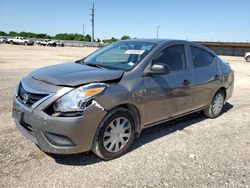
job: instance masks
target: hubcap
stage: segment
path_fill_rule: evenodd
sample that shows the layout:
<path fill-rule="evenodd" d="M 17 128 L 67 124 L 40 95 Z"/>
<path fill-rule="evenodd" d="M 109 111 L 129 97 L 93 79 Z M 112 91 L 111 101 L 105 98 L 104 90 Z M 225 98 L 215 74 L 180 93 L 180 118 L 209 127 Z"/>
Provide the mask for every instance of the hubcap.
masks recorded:
<path fill-rule="evenodd" d="M 220 113 L 223 107 L 224 99 L 223 95 L 220 93 L 218 93 L 215 97 L 213 102 L 213 106 L 212 109 L 214 114 L 216 115 Z"/>
<path fill-rule="evenodd" d="M 118 152 L 124 148 L 128 142 L 130 140 L 132 127 L 130 122 L 127 118 L 123 117 L 119 117 L 119 118 L 114 119 L 108 126 L 104 134 L 103 141 L 103 145 L 106 150 L 113 153 Z"/>

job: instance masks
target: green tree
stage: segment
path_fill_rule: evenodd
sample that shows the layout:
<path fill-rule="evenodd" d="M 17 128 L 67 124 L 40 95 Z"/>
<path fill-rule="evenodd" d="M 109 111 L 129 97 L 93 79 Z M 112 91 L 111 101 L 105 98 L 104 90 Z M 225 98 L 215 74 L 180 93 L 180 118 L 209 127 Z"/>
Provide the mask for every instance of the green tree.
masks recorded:
<path fill-rule="evenodd" d="M 91 36 L 87 34 L 85 37 L 85 41 L 86 41 L 90 42 L 91 40 Z"/>
<path fill-rule="evenodd" d="M 113 37 L 110 39 L 103 39 L 103 42 L 106 43 L 112 43 L 117 41 L 119 40 Z"/>
<path fill-rule="evenodd" d="M 17 32 L 11 31 L 9 33 L 10 36 L 17 36 L 19 34 Z"/>
<path fill-rule="evenodd" d="M 130 36 L 126 35 L 125 35 L 121 37 L 121 40 L 126 40 L 131 39 Z"/>
<path fill-rule="evenodd" d="M 115 42 L 119 40 L 113 37 L 111 38 L 111 42 Z"/>
<path fill-rule="evenodd" d="M 7 36 L 7 33 L 3 32 L 5 31 L 0 31 L 0 36 Z"/>
<path fill-rule="evenodd" d="M 11 36 L 16 37 L 14 36 L 19 36 L 27 38 L 36 38 L 47 39 L 64 40 L 68 40 L 85 41 L 91 41 L 91 36 L 88 34 L 84 36 L 84 35 L 76 33 L 59 33 L 54 36 L 51 36 L 45 33 L 37 33 L 27 32 L 23 31 L 19 33 L 20 32 L 11 31 L 8 33 L 3 32 L 5 31 L 0 31 L 0 36 Z M 103 42 L 106 43 L 111 43 L 119 40 L 114 37 L 110 38 L 112 39 L 104 39 Z M 127 35 L 124 35 L 122 38 L 122 40 L 129 39 L 131 38 Z M 98 37 L 97 40 L 99 42 L 101 41 Z"/>
<path fill-rule="evenodd" d="M 35 35 L 36 38 L 49 39 L 53 38 L 51 36 L 44 33 L 39 33 Z"/>
<path fill-rule="evenodd" d="M 91 41 L 91 39 L 90 35 L 83 36 L 83 35 L 75 33 L 58 33 L 60 34 L 56 34 L 54 37 L 54 39 L 63 40 L 69 40 L 84 41 L 82 40 L 87 41 Z"/>

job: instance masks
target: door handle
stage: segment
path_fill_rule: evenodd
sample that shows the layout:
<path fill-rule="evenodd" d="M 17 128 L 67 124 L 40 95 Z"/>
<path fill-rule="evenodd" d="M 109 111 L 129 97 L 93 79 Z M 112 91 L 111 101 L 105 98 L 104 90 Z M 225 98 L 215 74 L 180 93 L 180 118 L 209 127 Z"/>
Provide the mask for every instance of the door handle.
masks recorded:
<path fill-rule="evenodd" d="M 192 83 L 188 80 L 186 78 L 183 82 L 183 85 L 187 86 L 191 84 Z"/>

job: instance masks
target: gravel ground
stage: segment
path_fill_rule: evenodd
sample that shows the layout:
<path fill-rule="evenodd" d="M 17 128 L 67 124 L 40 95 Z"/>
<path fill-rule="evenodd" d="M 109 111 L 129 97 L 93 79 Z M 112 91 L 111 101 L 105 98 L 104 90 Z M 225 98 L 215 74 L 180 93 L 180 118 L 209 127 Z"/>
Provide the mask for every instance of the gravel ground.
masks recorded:
<path fill-rule="evenodd" d="M 243 58 L 231 57 L 222 57 L 225 61 L 229 62 L 235 71 L 235 90 L 233 96 L 226 105 L 223 115 L 215 119 L 207 119 L 197 113 L 145 130 L 133 146 L 129 153 L 117 159 L 106 162 L 100 160 L 91 153 L 86 153 L 74 155 L 48 155 L 39 150 L 34 144 L 24 138 L 16 128 L 11 116 L 12 98 L 15 87 L 19 80 L 30 71 L 43 66 L 58 63 L 66 62 L 78 59 L 96 49 L 67 47 L 61 48 L 0 45 L 0 144 L 0 187 L 118 187 L 140 187 L 144 186 L 169 187 L 250 187 L 250 181 L 250 75 L 250 64 L 245 62 Z"/>

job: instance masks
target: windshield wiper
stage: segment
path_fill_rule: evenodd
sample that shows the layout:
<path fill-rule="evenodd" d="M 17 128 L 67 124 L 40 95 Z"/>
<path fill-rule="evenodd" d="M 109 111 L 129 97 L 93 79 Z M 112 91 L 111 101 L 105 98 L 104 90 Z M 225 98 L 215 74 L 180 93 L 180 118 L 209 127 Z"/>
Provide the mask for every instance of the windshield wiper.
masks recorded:
<path fill-rule="evenodd" d="M 85 65 L 92 66 L 90 67 L 104 68 L 104 67 L 98 64 L 92 63 L 86 63 L 85 64 L 84 59 L 79 59 L 81 60 L 76 60 L 75 63 Z"/>
<path fill-rule="evenodd" d="M 107 68 L 103 66 L 98 64 L 92 63 L 86 63 L 88 64 L 84 64 L 92 67 L 101 68 Z"/>

